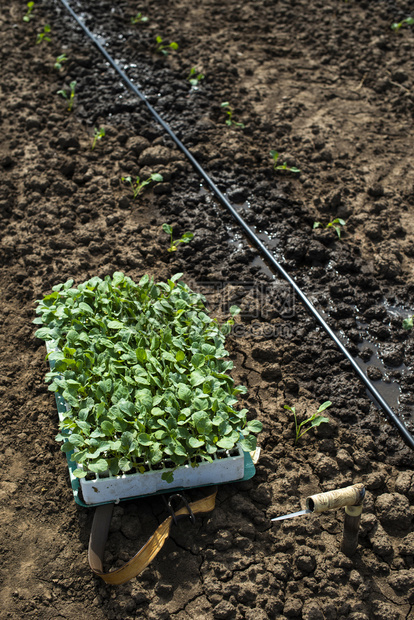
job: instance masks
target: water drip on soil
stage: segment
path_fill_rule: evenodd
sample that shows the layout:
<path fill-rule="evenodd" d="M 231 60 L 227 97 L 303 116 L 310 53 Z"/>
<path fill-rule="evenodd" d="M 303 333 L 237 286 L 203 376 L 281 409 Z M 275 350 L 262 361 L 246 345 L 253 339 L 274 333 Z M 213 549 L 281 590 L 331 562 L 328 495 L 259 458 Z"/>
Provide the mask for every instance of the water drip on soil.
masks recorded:
<path fill-rule="evenodd" d="M 398 382 L 390 376 L 390 370 L 381 360 L 379 348 L 368 336 L 368 325 L 357 319 L 357 327 L 363 337 L 357 346 L 360 351 L 368 346 L 372 353 L 370 358 L 367 362 L 357 355 L 356 361 L 362 370 L 369 376 L 367 372 L 368 368 L 376 367 L 380 372 L 383 378 L 377 379 L 369 377 L 374 386 L 391 407 L 399 413 L 403 419 L 409 419 L 414 421 L 414 408 L 410 407 L 408 411 L 402 411 L 400 402 L 401 388 Z M 283 261 L 283 254 L 277 252 L 279 244 L 278 238 L 271 238 L 266 231 L 261 230 L 255 226 L 250 226 L 251 229 L 268 249 L 272 251 L 278 261 Z M 228 224 L 226 228 L 229 237 L 227 242 L 233 246 L 235 251 L 242 250 L 247 241 L 236 226 Z M 274 280 L 277 277 L 258 253 L 249 264 L 249 266 L 257 266 L 263 274 Z M 383 302 L 389 314 L 403 318 L 407 318 L 412 313 L 401 307 L 387 305 L 385 299 Z M 236 211 L 250 210 L 251 206 L 249 200 L 242 203 L 232 203 Z M 399 366 L 392 368 L 391 372 L 403 372 L 408 369 L 404 363 Z M 366 393 L 369 399 L 380 409 L 380 405 L 367 388 Z M 329 320 L 330 314 L 319 308 L 320 314 Z M 200 189 L 200 195 L 210 194 L 201 184 Z M 333 266 L 329 263 L 326 271 L 334 272 Z M 311 302 L 317 305 L 317 297 Z M 358 316 L 358 310 L 355 306 L 355 315 Z M 346 341 L 346 334 L 341 332 Z M 214 200 L 210 195 L 210 201 Z"/>

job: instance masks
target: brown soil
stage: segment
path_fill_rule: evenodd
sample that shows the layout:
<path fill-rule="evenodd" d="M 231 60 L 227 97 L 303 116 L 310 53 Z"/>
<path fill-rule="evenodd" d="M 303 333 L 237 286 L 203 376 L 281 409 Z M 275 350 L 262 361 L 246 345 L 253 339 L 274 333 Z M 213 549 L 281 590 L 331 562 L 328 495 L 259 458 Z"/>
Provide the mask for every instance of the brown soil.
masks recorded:
<path fill-rule="evenodd" d="M 392 620 L 414 618 L 414 496 L 413 453 L 370 399 L 349 364 L 279 277 L 273 276 L 182 155 L 135 96 L 128 92 L 60 4 L 48 0 L 36 3 L 31 22 L 22 22 L 27 3 L 11 0 L 1 11 L 0 210 L 1 311 L 0 386 L 1 409 L 1 617 L 15 619 L 215 619 Z M 413 313 L 413 170 L 413 26 L 393 32 L 389 26 L 411 15 L 409 0 L 350 1 L 253 0 L 243 3 L 177 0 L 152 2 L 73 0 L 73 5 L 159 112 L 317 306 L 410 429 L 413 425 L 414 346 L 412 333 L 402 329 L 402 320 Z M 105 586 L 89 569 L 86 553 L 93 511 L 74 504 L 65 459 L 56 441 L 57 419 L 54 398 L 45 385 L 45 344 L 34 337 L 35 300 L 69 277 L 80 283 L 91 276 L 111 274 L 121 269 L 136 281 L 146 272 L 161 280 L 178 271 L 224 315 L 223 301 L 240 305 L 243 311 L 227 346 L 235 362 L 234 377 L 250 389 L 245 401 L 251 416 L 262 419 L 261 457 L 252 481 L 220 486 L 216 510 L 191 529 L 183 522 L 152 564 L 137 579 L 118 587 Z M 271 517 L 303 508 L 305 496 L 363 481 L 367 490 L 358 550 L 350 559 L 340 552 L 343 510 L 271 524 Z M 107 550 L 107 569 L 129 558 L 165 516 L 161 500 L 123 502 L 116 508 Z M 330 422 L 309 433 L 294 447 L 293 419 L 282 405 L 295 406 L 301 418 L 329 398 Z M 144 177 L 160 171 L 165 181 L 134 200 L 121 177 L 129 174 Z M 192 243 L 169 254 L 162 222 L 173 224 L 176 236 L 189 229 L 196 234 Z M 179 50 L 164 56 L 154 54 L 155 36 L 179 43 Z M 332 229 L 311 229 L 315 220 L 325 224 L 338 217 L 346 221 L 340 240 Z M 57 91 L 75 80 L 76 95 L 72 114 Z M 280 152 L 280 162 L 301 169 L 300 174 L 273 170 L 270 149 Z M 226 126 L 222 101 L 233 107 L 233 119 L 246 127 Z M 206 77 L 193 89 L 186 78 L 194 65 Z M 52 41 L 36 45 L 36 35 L 48 22 Z M 91 150 L 93 127 L 105 127 L 106 136 Z M 60 72 L 52 68 L 56 57 L 64 52 L 68 58 Z M 129 19 L 141 11 L 150 21 L 132 26 Z"/>

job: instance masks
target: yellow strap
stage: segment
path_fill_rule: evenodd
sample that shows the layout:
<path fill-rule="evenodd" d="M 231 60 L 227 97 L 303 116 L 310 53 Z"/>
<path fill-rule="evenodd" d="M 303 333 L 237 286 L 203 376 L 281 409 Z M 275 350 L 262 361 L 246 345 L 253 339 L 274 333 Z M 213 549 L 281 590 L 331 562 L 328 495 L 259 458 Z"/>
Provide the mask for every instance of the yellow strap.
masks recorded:
<path fill-rule="evenodd" d="M 88 557 L 92 571 L 103 579 L 107 584 L 119 585 L 124 583 L 141 573 L 150 563 L 162 548 L 169 535 L 173 518 L 170 516 L 161 523 L 153 535 L 132 559 L 116 570 L 107 573 L 103 573 L 103 556 L 113 509 L 113 504 L 96 507 L 89 544 Z M 213 494 L 189 504 L 189 506 L 194 514 L 211 512 L 215 506 L 216 490 Z M 189 514 L 188 509 L 184 507 L 175 512 L 176 517 Z"/>

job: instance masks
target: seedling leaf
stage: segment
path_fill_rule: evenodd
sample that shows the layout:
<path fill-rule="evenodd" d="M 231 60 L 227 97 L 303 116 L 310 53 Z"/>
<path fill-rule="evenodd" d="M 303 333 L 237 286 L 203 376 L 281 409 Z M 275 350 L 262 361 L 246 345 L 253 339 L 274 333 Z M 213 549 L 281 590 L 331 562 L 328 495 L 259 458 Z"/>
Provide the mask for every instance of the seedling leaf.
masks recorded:
<path fill-rule="evenodd" d="M 413 325 L 414 315 L 410 317 L 403 320 L 402 325 L 403 329 L 408 330 L 409 330 L 413 329 Z"/>
<path fill-rule="evenodd" d="M 332 405 L 332 402 L 330 401 L 326 401 L 322 404 L 321 404 L 317 411 L 317 413 L 320 413 Z"/>

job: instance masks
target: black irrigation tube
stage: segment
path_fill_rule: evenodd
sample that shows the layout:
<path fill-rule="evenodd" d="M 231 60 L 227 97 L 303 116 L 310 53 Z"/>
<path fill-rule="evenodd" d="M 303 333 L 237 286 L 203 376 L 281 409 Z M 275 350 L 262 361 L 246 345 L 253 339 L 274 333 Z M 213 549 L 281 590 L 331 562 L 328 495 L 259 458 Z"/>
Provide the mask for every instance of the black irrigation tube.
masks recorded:
<path fill-rule="evenodd" d="M 294 290 L 309 311 L 332 339 L 349 362 L 370 393 L 380 406 L 390 421 L 398 430 L 408 446 L 414 449 L 414 439 L 403 422 L 398 417 L 355 361 L 349 352 L 318 311 L 313 305 L 300 288 L 259 239 L 212 180 L 207 173 L 179 139 L 169 126 L 160 116 L 150 104 L 143 93 L 137 88 L 96 38 L 69 5 L 66 0 L 60 1 L 82 29 L 128 86 L 147 107 L 150 113 L 168 134 L 177 146 L 181 150 L 221 203 L 231 214 L 238 224 L 244 231 L 246 235 L 273 268 L 283 276 Z"/>

